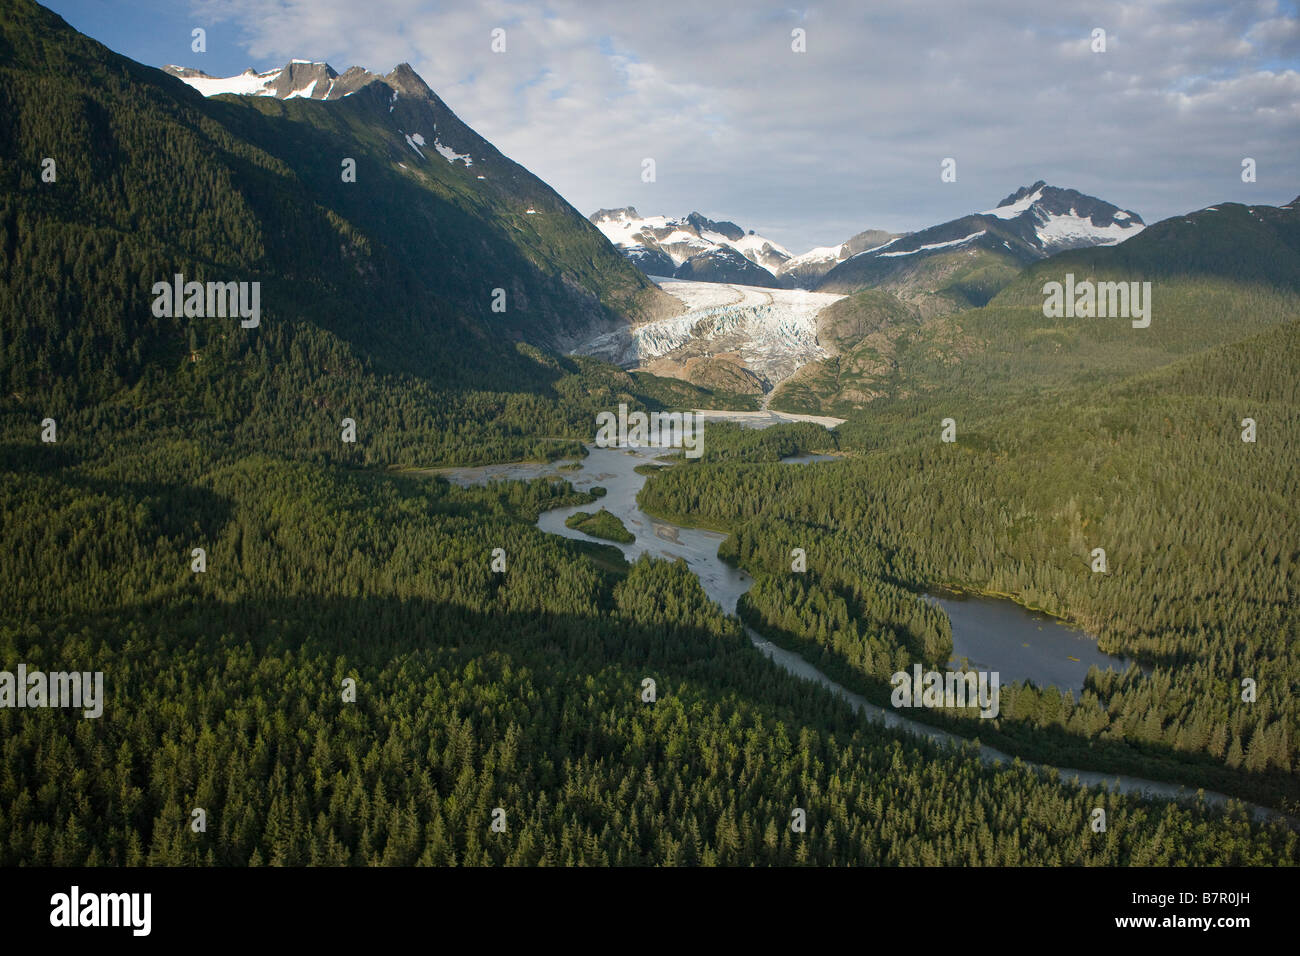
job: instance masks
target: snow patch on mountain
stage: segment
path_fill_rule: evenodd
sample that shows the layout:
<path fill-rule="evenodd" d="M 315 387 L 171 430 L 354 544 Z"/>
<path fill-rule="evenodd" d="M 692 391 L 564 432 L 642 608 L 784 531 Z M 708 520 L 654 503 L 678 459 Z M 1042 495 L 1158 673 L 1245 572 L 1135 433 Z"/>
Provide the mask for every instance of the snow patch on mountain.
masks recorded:
<path fill-rule="evenodd" d="M 284 98 L 289 99 L 298 97 L 311 98 L 318 81 L 314 78 L 306 87 L 301 90 L 294 90 L 287 94 Z"/>
<path fill-rule="evenodd" d="M 982 230 L 959 239 L 920 245 L 917 249 L 905 251 L 891 252 L 881 252 L 880 257 L 895 257 L 912 255 L 920 252 L 957 246 L 978 238 L 986 234 L 986 230 Z"/>
<path fill-rule="evenodd" d="M 1145 228 L 1137 224 L 1126 225 L 1121 222 L 1114 222 L 1106 226 L 1099 226 L 1093 223 L 1092 218 L 1075 215 L 1072 209 L 1071 214 L 1049 216 L 1034 232 L 1045 249 L 1066 245 L 1072 248 L 1087 245 L 1111 245 L 1119 243 Z"/>
<path fill-rule="evenodd" d="M 463 161 L 466 167 L 472 166 L 473 161 L 469 154 L 462 154 L 457 152 L 435 139 L 434 146 L 435 150 L 449 163 L 453 164 L 459 160 Z"/>
<path fill-rule="evenodd" d="M 981 215 L 991 215 L 1001 219 L 1012 219 L 1027 211 L 1042 198 L 1043 186 L 1039 187 L 1019 200 L 1007 201 L 994 209 L 983 212 Z"/>
<path fill-rule="evenodd" d="M 887 248 L 905 237 L 901 236 L 890 239 L 886 242 L 862 251 L 848 258 L 851 259 L 879 252 L 879 250 Z M 898 253 L 881 253 L 882 256 L 896 255 Z"/>
<path fill-rule="evenodd" d="M 224 94 L 275 96 L 274 91 L 270 87 L 284 70 L 278 69 L 257 73 L 251 68 L 240 74 L 228 77 L 213 77 L 201 72 L 173 65 L 163 68 L 206 97 Z"/>
<path fill-rule="evenodd" d="M 404 134 L 407 144 L 419 155 L 425 159 L 425 155 L 420 148 L 420 145 L 423 145 L 423 141 L 422 136 L 417 143 L 416 138 L 408 134 Z"/>

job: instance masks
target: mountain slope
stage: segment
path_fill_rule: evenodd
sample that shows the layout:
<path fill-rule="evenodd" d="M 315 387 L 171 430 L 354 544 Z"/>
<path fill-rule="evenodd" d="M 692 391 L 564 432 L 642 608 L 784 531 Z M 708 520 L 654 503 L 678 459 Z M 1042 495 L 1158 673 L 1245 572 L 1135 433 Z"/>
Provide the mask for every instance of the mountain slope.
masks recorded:
<path fill-rule="evenodd" d="M 137 423 L 197 417 L 197 427 L 239 447 L 339 457 L 339 421 L 350 414 L 372 439 L 357 455 L 393 463 L 540 454 L 539 434 L 560 444 L 587 433 L 593 408 L 623 394 L 629 402 L 683 392 L 681 402 L 699 402 L 699 390 L 544 354 L 526 343 L 555 344 L 682 308 L 623 260 L 592 226 L 547 187 L 468 130 L 407 68 L 332 102 L 257 96 L 203 97 L 176 79 L 113 53 L 28 0 L 3 0 L 0 33 L 0 412 L 18 433 L 47 416 L 98 421 L 107 407 Z M 180 274 L 186 282 L 259 284 L 260 315 L 255 328 L 219 315 L 158 314 L 153 287 Z M 476 161 L 473 167 L 406 142 L 421 131 Z M 344 158 L 356 160 L 356 182 L 341 177 Z M 506 312 L 491 311 L 496 287 L 505 290 Z M 41 179 L 46 157 L 55 162 L 53 182 Z"/>
<path fill-rule="evenodd" d="M 1179 216 L 1171 217 L 1146 228 L 1140 237 L 1113 248 L 1080 249 L 1061 254 L 1026 271 L 1023 280 L 1007 291 L 1008 299 L 1019 289 L 1023 296 L 1033 292 L 1035 284 L 1072 269 L 1081 275 L 1102 271 L 1125 271 L 1149 280 L 1182 276 L 1214 277 L 1242 282 L 1256 282 L 1281 289 L 1300 290 L 1300 197 L 1283 206 L 1247 205 L 1236 203 L 1221 203 Z"/>
<path fill-rule="evenodd" d="M 264 114 L 312 127 L 330 137 L 342 135 L 367 146 L 387 169 L 434 195 L 437 204 L 409 207 L 426 196 L 399 188 L 351 206 L 349 214 L 375 229 L 409 229 L 400 244 L 422 253 L 419 267 L 442 294 L 458 298 L 466 312 L 488 316 L 494 328 L 506 327 L 515 338 L 564 349 L 599 325 L 610 326 L 672 314 L 678 306 L 610 252 L 584 218 L 543 182 L 512 161 L 463 123 L 406 63 L 382 77 L 353 66 L 339 77 L 327 64 L 287 64 L 266 94 L 232 99 Z M 507 290 L 506 313 L 487 311 L 493 288 Z M 332 94 L 338 99 L 321 107 L 301 100 Z M 271 152 L 280 148 L 274 135 L 258 143 Z M 332 169 L 325 182 L 332 193 L 338 173 Z M 298 156 L 309 157 L 318 146 L 305 144 Z M 531 322 L 518 313 L 521 307 L 534 314 Z M 339 151 L 332 142 L 325 155 Z M 325 78 L 333 84 L 320 90 Z"/>
<path fill-rule="evenodd" d="M 574 339 L 680 308 L 614 252 L 598 231 L 542 182 L 495 150 L 455 117 L 408 67 L 370 81 L 345 98 L 329 102 L 256 96 L 204 98 L 178 80 L 114 54 L 34 4 L 9 0 L 0 33 L 0 232 L 6 248 L 0 337 L 7 390 L 25 393 L 63 373 L 84 394 L 135 382 L 152 363 L 171 363 L 194 350 L 191 337 L 241 350 L 272 330 L 321 329 L 380 366 L 443 381 L 518 385 L 522 370 L 512 339 L 559 347 Z M 179 274 L 196 281 L 261 282 L 262 327 L 231 336 L 227 320 L 156 318 L 150 310 L 153 284 Z M 41 181 L 42 161 L 56 163 L 54 182 Z M 356 182 L 343 181 L 344 159 L 356 162 Z M 496 288 L 505 290 L 505 312 L 491 310 Z M 438 143 L 475 162 L 441 156 Z"/>
<path fill-rule="evenodd" d="M 871 229 L 859 233 L 839 245 L 816 248 L 787 260 L 781 267 L 778 277 L 783 285 L 789 288 L 810 289 L 833 268 L 848 258 L 884 244 L 903 235 L 891 233 L 881 230 Z"/>
<path fill-rule="evenodd" d="M 773 399 L 772 407 L 793 411 L 841 414 L 882 397 L 911 400 L 924 396 L 964 395 L 995 402 L 1043 388 L 1069 387 L 1115 381 L 1300 318 L 1300 201 L 1282 207 L 1221 205 L 1159 222 L 1121 245 L 1074 250 L 1033 263 L 1002 289 L 987 306 L 933 319 L 916 328 L 902 327 L 891 333 L 888 362 L 862 362 L 853 376 L 820 374 L 814 365 Z M 1150 282 L 1151 321 L 1148 328 L 1133 328 L 1127 318 L 1045 317 L 1043 287 L 1049 282 L 1065 282 L 1068 273 L 1077 281 Z M 856 296 L 837 305 L 848 309 Z M 847 342 L 841 351 L 852 352 L 855 346 Z"/>
<path fill-rule="evenodd" d="M 811 410 L 834 406 L 841 410 L 859 410 L 887 392 L 876 383 L 891 381 L 897 366 L 897 342 L 915 329 L 921 320 L 920 310 L 882 289 L 868 289 L 838 300 L 817 315 L 817 341 L 830 353 L 829 357 L 807 363 L 777 387 L 769 404 L 771 408 Z"/>
<path fill-rule="evenodd" d="M 1014 192 L 993 209 L 963 217 L 903 236 L 852 256 L 832 268 L 815 287 L 820 291 L 847 293 L 864 288 L 884 288 L 919 306 L 926 315 L 983 305 L 1026 264 L 1071 249 L 1117 243 L 1141 232 L 1145 225 L 1137 214 L 1070 189 L 1060 189 L 1039 181 Z"/>

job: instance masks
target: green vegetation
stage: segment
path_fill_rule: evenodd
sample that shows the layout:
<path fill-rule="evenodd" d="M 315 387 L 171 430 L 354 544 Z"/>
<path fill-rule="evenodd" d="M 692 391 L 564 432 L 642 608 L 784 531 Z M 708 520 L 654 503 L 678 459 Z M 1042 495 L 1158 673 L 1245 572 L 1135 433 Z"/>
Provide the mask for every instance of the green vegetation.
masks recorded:
<path fill-rule="evenodd" d="M 1013 353 L 1016 331 L 1004 332 L 965 352 L 971 339 L 1029 310 L 997 305 L 959 317 L 967 339 L 953 340 L 965 359 L 956 366 L 899 361 L 917 391 L 872 402 L 869 414 L 836 430 L 856 460 L 812 469 L 763 467 L 674 469 L 649 481 L 639 500 L 648 512 L 669 516 L 688 511 L 700 522 L 736 533 L 723 550 L 757 579 L 739 609 L 752 625 L 878 701 L 887 700 L 888 675 L 917 659 L 939 666 L 952 650 L 945 624 L 916 604 L 914 592 L 944 584 L 1007 595 L 1077 623 L 1099 637 L 1101 649 L 1150 664 L 1153 676 L 1091 674 L 1079 700 L 1051 689 L 1008 688 L 997 721 L 966 722 L 963 732 L 1051 763 L 1163 776 L 1250 797 L 1294 810 L 1300 797 L 1294 770 L 1300 763 L 1300 665 L 1296 645 L 1300 622 L 1294 574 L 1300 530 L 1296 437 L 1300 432 L 1300 328 L 1294 294 L 1259 286 L 1236 292 L 1216 280 L 1172 280 L 1161 286 L 1149 337 L 1124 345 L 1122 333 L 1095 320 L 1076 320 L 1057 366 L 1087 368 L 1085 385 L 1059 373 L 1052 387 L 1047 358 L 1032 345 Z M 788 553 L 796 545 L 808 549 L 809 574 L 791 575 Z M 1240 440 L 1241 419 L 1250 417 L 1268 433 L 1253 445 Z M 1241 700 L 1244 677 L 1270 689 L 1252 704 Z M 957 421 L 957 443 L 939 442 L 940 420 Z M 1109 573 L 1091 573 L 1091 551 L 1105 548 Z M 933 343 L 943 325 L 930 324 L 915 334 Z M 988 373 L 1004 363 L 1016 370 L 1003 381 Z M 1244 334 L 1243 339 L 1204 351 L 1205 343 Z"/>
<path fill-rule="evenodd" d="M 563 483 L 540 481 L 461 490 L 444 482 L 264 456 L 229 460 L 193 443 L 139 437 L 137 455 L 84 458 L 30 441 L 4 444 L 5 548 L 13 572 L 0 579 L 8 615 L 0 628 L 0 656 L 34 666 L 103 670 L 108 697 L 101 720 L 84 720 L 65 711 L 1 710 L 0 864 L 786 864 L 1280 864 L 1297 859 L 1296 835 L 1245 818 L 1065 788 L 1021 767 L 994 772 L 974 758 L 863 723 L 830 694 L 778 671 L 708 602 L 685 564 L 642 560 L 619 575 L 605 573 L 584 555 L 584 546 L 532 528 L 536 511 L 573 500 Z M 1095 805 L 1127 823 L 1099 836 L 1085 825 Z M 810 840 L 787 826 L 793 806 L 808 810 Z M 490 571 L 488 550 L 498 545 L 510 555 L 507 574 Z M 207 547 L 207 573 L 189 571 L 190 549 Z M 657 680 L 658 704 L 640 702 L 641 679 Z M 194 806 L 209 812 L 205 835 L 188 828 Z M 495 807 L 506 809 L 507 835 L 488 831 Z M 356 703 L 342 702 L 343 679 L 356 680 Z"/>
<path fill-rule="evenodd" d="M 636 537 L 628 531 L 620 519 L 602 507 L 597 513 L 576 512 L 565 519 L 566 527 L 577 530 L 594 537 L 621 543 L 632 543 Z"/>
<path fill-rule="evenodd" d="M 752 401 L 537 348 L 577 318 L 654 308 L 642 280 L 533 179 L 483 186 L 450 164 L 418 166 L 358 93 L 341 103 L 203 100 L 177 82 L 103 50 L 27 0 L 0 0 L 0 554 L 0 667 L 103 671 L 107 698 L 99 720 L 60 710 L 0 708 L 0 865 L 821 864 L 1282 865 L 1300 857 L 1297 836 L 1283 825 L 1255 825 L 1240 806 L 1221 812 L 1068 787 L 1022 766 L 988 768 L 975 757 L 862 721 L 843 702 L 755 654 L 738 620 L 722 616 L 683 562 L 623 561 L 617 547 L 540 533 L 539 512 L 593 502 L 562 479 L 462 488 L 400 468 L 579 457 L 599 409 L 753 405 Z M 1057 721 L 1052 695 L 1019 694 L 1001 732 L 1075 756 L 1088 746 L 1165 748 L 1183 772 L 1225 773 L 1238 792 L 1285 793 L 1295 767 L 1294 542 L 1295 327 L 1285 326 L 1150 376 L 1116 380 L 1027 425 L 1024 408 L 957 392 L 960 443 L 934 443 L 936 392 L 828 433 L 809 425 L 754 432 L 710 425 L 705 457 L 650 479 L 650 504 L 736 529 L 727 555 L 756 573 L 744 614 L 870 681 L 884 656 L 929 658 L 946 647 L 945 621 L 910 597 L 918 582 L 947 581 L 1017 591 L 1101 631 L 1103 642 L 1156 661 L 1155 678 L 1102 682 Z M 263 281 L 261 327 L 219 319 L 154 319 L 150 285 L 177 272 L 198 279 Z M 776 465 L 781 456 L 833 444 L 856 457 L 810 470 Z M 1078 550 L 1100 537 L 1111 547 L 1113 573 L 1100 582 L 1078 568 Z M 810 575 L 787 583 L 779 568 L 793 540 L 809 548 Z M 1243 672 L 1259 675 L 1261 701 L 1248 710 L 1226 692 Z M 500 274 L 517 309 L 494 315 L 481 277 Z M 1233 445 L 1233 418 L 1250 412 L 1270 440 Z M 359 182 L 340 190 L 335 162 L 342 149 L 358 158 Z M 1097 806 L 1126 824 L 1095 835 L 1086 823 Z M 39 182 L 40 157 L 59 157 L 58 183 Z M 793 808 L 808 811 L 808 834 L 791 832 Z M 341 418 L 356 420 L 357 443 L 341 442 Z M 491 153 L 475 169 L 519 170 Z M 57 420 L 57 443 L 39 440 L 45 417 Z M 207 810 L 207 833 L 188 827 L 195 807 Z M 656 680 L 657 703 L 641 702 L 644 678 Z M 507 832 L 490 832 L 494 809 L 506 811 Z M 1073 714 L 1109 721 L 1096 735 Z"/>
<path fill-rule="evenodd" d="M 836 351 L 853 348 L 869 335 L 892 327 L 915 325 L 921 320 L 919 311 L 885 290 L 871 289 L 850 295 L 833 303 L 817 315 L 818 341 L 829 350 Z"/>
<path fill-rule="evenodd" d="M 865 289 L 894 295 L 927 317 L 983 306 L 1021 273 L 1025 259 L 1003 249 L 988 249 L 977 246 L 896 258 L 856 257 L 840 263 L 815 287 L 822 292 L 855 293 Z"/>
<path fill-rule="evenodd" d="M 761 429 L 755 429 L 727 422 L 714 422 L 707 424 L 702 456 L 697 459 L 681 459 L 692 464 L 703 464 L 753 462 L 776 462 L 787 457 L 807 452 L 833 451 L 839 449 L 838 436 L 820 425 L 806 422 L 784 423 Z"/>

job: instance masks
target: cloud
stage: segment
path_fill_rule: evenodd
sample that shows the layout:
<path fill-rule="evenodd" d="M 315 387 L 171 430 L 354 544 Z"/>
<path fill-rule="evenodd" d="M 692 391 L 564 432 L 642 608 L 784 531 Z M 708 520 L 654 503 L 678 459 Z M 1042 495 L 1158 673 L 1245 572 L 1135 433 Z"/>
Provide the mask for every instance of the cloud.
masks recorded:
<path fill-rule="evenodd" d="M 542 177 L 585 214 L 601 206 L 636 205 L 643 214 L 682 214 L 694 209 L 759 231 L 797 251 L 839 241 L 864 228 L 912 229 L 990 206 L 1021 185 L 1040 177 L 1135 209 L 1149 221 L 1221 201 L 1286 202 L 1300 192 L 1300 79 L 1295 67 L 1300 31 L 1294 9 L 1276 2 L 1100 2 L 1084 13 L 1028 0 L 934 0 L 890 5 L 838 0 L 801 9 L 677 0 L 630 4 L 567 0 L 430 4 L 387 0 L 194 0 L 194 13 L 235 26 L 252 64 L 265 69 L 297 56 L 384 71 L 407 60 L 462 118 L 510 156 Z M 1247 154 L 1259 162 L 1259 182 L 1240 183 L 1240 161 Z M 939 162 L 950 155 L 958 160 L 958 182 L 940 183 Z M 656 159 L 658 182 L 640 182 L 642 158 Z M 491 30 L 506 29 L 507 52 L 491 53 Z M 791 51 L 791 29 L 806 30 L 807 53 Z M 1091 52 L 1092 29 L 1107 30 L 1106 53 Z"/>

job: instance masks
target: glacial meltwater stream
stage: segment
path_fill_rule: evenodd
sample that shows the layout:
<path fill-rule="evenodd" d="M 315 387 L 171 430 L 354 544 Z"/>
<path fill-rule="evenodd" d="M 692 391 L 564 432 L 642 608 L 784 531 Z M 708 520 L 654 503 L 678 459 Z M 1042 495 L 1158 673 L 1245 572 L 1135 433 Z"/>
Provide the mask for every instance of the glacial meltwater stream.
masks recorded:
<path fill-rule="evenodd" d="M 565 519 L 575 512 L 603 507 L 620 519 L 635 538 L 634 542 L 616 545 L 630 562 L 645 554 L 666 559 L 683 558 L 709 596 L 728 614 L 735 614 L 738 599 L 752 584 L 751 576 L 719 559 L 717 552 L 725 534 L 681 527 L 643 513 L 635 500 L 646 479 L 635 471 L 636 466 L 655 462 L 665 450 L 600 448 L 590 445 L 579 470 L 560 470 L 565 462 L 516 464 L 444 469 L 439 473 L 455 485 L 479 485 L 498 480 L 566 479 L 581 491 L 602 485 L 608 493 L 596 503 L 554 509 L 543 513 L 536 523 L 541 530 L 579 540 L 597 540 L 565 525 Z M 1090 664 L 1123 670 L 1127 663 L 1100 652 L 1091 637 L 1004 600 L 961 596 L 927 595 L 950 615 L 954 641 L 954 661 L 966 659 L 977 669 L 998 671 L 1004 683 L 1022 679 L 1079 691 Z M 970 743 L 959 737 L 877 706 L 835 682 L 796 654 L 778 647 L 747 626 L 745 630 L 755 647 L 788 672 L 834 691 L 868 719 L 956 746 Z M 1195 801 L 1198 791 L 1181 785 L 1127 776 L 1023 763 L 1058 772 L 1063 783 L 1096 786 L 1157 798 Z M 833 467 L 834 456 L 809 455 L 786 460 L 794 467 Z M 1011 757 L 991 747 L 979 746 L 979 757 L 987 763 L 1011 763 Z M 1241 801 L 1257 819 L 1287 819 L 1279 812 Z M 1207 804 L 1222 806 L 1231 798 L 1213 791 L 1200 791 Z"/>

